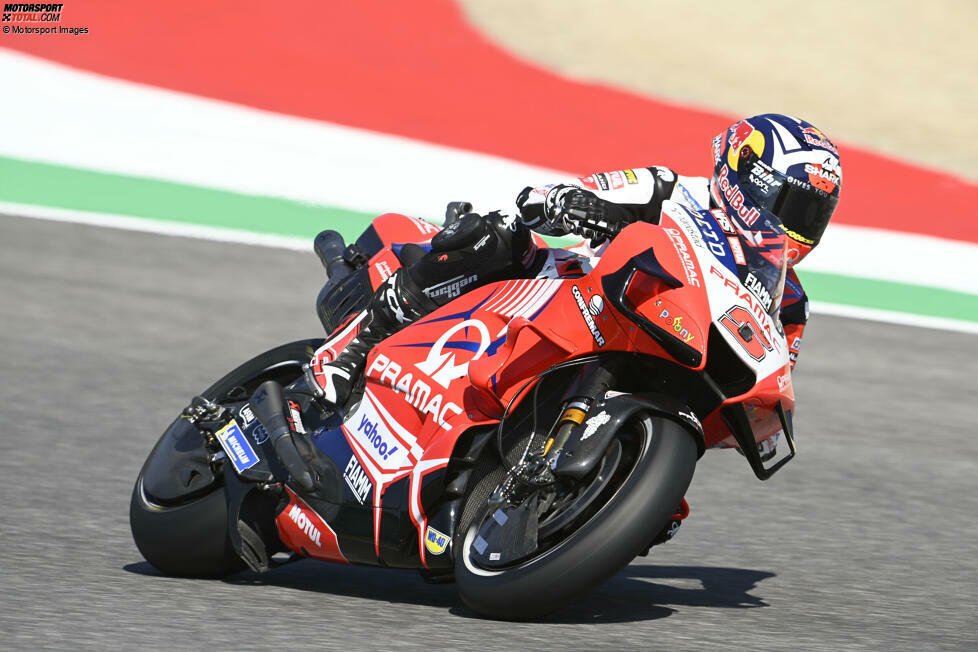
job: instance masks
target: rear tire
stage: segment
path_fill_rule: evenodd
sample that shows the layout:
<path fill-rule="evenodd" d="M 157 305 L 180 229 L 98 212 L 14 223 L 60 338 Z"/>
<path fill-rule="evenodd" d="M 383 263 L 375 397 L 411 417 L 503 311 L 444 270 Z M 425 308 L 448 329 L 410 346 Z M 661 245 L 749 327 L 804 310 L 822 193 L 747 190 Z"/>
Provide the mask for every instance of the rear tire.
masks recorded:
<path fill-rule="evenodd" d="M 245 565 L 232 548 L 228 534 L 226 501 L 220 476 L 203 492 L 199 489 L 188 491 L 186 495 L 161 499 L 146 488 L 146 473 L 155 460 L 157 468 L 176 469 L 182 467 L 180 460 L 193 458 L 199 470 L 204 440 L 200 437 L 200 447 L 187 450 L 185 428 L 182 435 L 178 427 L 183 423 L 177 418 L 162 435 L 145 462 L 136 480 L 130 503 L 130 526 L 136 546 L 147 561 L 165 574 L 188 577 L 222 577 L 244 569 Z M 202 393 L 208 399 L 216 401 L 236 386 L 243 386 L 249 394 L 262 382 L 273 378 L 286 385 L 301 374 L 301 365 L 307 361 L 324 340 L 316 339 L 289 343 L 272 349 L 239 366 Z"/>
<path fill-rule="evenodd" d="M 697 458 L 697 447 L 691 434 L 675 421 L 659 416 L 646 415 L 625 427 L 635 429 L 642 446 L 630 470 L 607 501 L 580 526 L 556 545 L 517 565 L 499 570 L 481 569 L 471 558 L 470 547 L 488 511 L 486 507 L 480 509 L 477 516 L 459 532 L 455 570 L 457 586 L 463 601 L 475 611 L 490 618 L 521 620 L 537 618 L 563 607 L 612 577 L 640 553 L 667 523 L 681 501 L 691 481 Z"/>

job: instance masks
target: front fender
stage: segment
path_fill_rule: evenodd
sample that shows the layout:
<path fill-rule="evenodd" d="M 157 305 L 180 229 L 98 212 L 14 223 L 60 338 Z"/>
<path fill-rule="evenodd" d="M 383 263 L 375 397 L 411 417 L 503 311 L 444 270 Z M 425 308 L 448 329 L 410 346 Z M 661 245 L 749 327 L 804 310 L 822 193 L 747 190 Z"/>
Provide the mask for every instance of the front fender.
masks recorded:
<path fill-rule="evenodd" d="M 143 488 L 148 497 L 156 503 L 170 505 L 191 500 L 212 490 L 217 478 L 212 473 L 207 453 L 203 446 L 203 440 L 198 430 L 183 419 L 177 418 L 167 429 L 149 456 L 142 470 Z M 322 338 L 294 342 L 277 347 L 255 357 L 236 368 L 201 393 L 207 399 L 218 401 L 236 386 L 244 387 L 248 396 L 264 380 L 275 379 L 286 384 L 302 374 L 302 367 L 322 343 Z"/>
<path fill-rule="evenodd" d="M 641 414 L 660 415 L 675 421 L 684 427 L 695 441 L 699 458 L 705 451 L 705 439 L 700 421 L 689 407 L 672 397 L 660 394 L 616 394 L 610 392 L 592 405 L 584 421 L 573 429 L 557 460 L 553 470 L 556 475 L 578 479 L 583 477 L 593 470 L 601 459 L 612 440 L 624 425 Z"/>

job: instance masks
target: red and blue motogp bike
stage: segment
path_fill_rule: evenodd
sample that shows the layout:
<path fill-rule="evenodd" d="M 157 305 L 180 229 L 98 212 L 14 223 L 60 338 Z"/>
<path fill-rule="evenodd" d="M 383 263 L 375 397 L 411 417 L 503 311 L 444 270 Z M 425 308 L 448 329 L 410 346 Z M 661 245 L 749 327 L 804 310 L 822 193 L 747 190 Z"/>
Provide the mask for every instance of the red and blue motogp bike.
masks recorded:
<path fill-rule="evenodd" d="M 300 558 L 418 570 L 430 581 L 455 581 L 463 601 L 481 615 L 513 619 L 533 618 L 563 607 L 611 577 L 649 546 L 686 507 L 684 497 L 699 457 L 710 447 L 739 447 L 756 476 L 765 480 L 794 456 L 791 422 L 794 401 L 786 340 L 776 314 L 786 267 L 776 240 L 734 230 L 721 212 L 695 212 L 666 201 L 659 225 L 630 223 L 596 259 L 541 244 L 537 277 L 497 282 L 471 290 L 381 342 L 369 353 L 362 378 L 343 410 L 333 410 L 319 400 L 320 371 L 355 334 L 370 296 L 392 274 L 425 247 L 438 227 L 400 214 L 381 215 L 352 246 L 331 230 L 317 236 L 314 246 L 329 274 L 316 306 L 329 338 L 288 343 L 249 360 L 204 391 L 164 432 L 141 470 L 132 495 L 130 517 L 134 539 L 145 559 L 165 573 L 183 576 L 223 576 L 247 567 L 260 572 Z M 787 447 L 776 460 L 763 459 L 757 444 L 780 432 Z"/>

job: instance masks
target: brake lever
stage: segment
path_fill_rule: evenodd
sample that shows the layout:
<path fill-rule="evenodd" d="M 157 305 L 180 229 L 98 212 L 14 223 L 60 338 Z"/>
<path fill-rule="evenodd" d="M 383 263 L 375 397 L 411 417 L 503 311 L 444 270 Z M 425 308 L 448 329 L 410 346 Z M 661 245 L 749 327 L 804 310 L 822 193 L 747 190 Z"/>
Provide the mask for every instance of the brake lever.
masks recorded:
<path fill-rule="evenodd" d="M 227 412 L 226 408 L 202 396 L 194 396 L 190 404 L 182 411 L 180 416 L 195 425 L 197 425 L 202 422 L 217 422 L 221 421 Z"/>

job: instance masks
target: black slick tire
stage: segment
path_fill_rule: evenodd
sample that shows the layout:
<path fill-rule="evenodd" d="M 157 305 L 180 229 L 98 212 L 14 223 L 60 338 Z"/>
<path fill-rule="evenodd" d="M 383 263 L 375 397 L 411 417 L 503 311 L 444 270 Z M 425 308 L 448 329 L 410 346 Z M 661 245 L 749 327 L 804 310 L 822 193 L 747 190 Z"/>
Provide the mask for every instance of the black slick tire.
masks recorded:
<path fill-rule="evenodd" d="M 665 417 L 646 415 L 625 427 L 640 429 L 644 445 L 629 474 L 611 497 L 590 519 L 557 545 L 540 555 L 511 568 L 489 571 L 478 567 L 470 558 L 469 551 L 481 521 L 478 517 L 458 534 L 455 578 L 460 595 L 465 604 L 482 615 L 492 618 L 512 620 L 535 619 L 557 610 L 576 600 L 617 573 L 646 548 L 649 542 L 665 525 L 680 503 L 692 479 L 697 457 L 697 449 L 693 437 L 683 426 Z"/>

